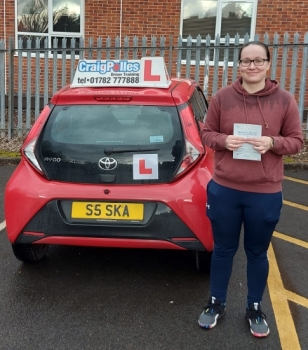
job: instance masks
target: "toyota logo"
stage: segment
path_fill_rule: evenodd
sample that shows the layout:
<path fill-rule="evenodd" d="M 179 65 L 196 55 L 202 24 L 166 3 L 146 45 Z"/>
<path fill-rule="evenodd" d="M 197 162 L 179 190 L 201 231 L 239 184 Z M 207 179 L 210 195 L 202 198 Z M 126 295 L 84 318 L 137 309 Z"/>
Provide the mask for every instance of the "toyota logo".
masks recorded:
<path fill-rule="evenodd" d="M 104 157 L 105 158 L 101 158 L 98 162 L 98 165 L 101 169 L 106 170 L 112 170 L 116 168 L 117 166 L 117 162 L 114 158 Z"/>

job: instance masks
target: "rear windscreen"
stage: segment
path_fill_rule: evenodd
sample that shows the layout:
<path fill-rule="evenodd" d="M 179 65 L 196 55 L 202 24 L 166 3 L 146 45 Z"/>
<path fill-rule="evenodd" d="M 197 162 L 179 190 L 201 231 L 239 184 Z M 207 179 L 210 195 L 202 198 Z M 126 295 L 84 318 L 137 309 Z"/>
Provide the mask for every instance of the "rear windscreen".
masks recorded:
<path fill-rule="evenodd" d="M 72 106 L 55 106 L 47 122 L 35 151 L 44 172 L 49 179 L 77 183 L 102 183 L 106 182 L 119 184 L 164 183 L 168 182 L 173 176 L 181 162 L 184 142 L 181 124 L 176 107 L 167 107 L 124 105 L 76 105 Z M 153 172 L 147 168 L 147 161 L 155 164 Z M 143 176 L 138 176 L 138 171 L 147 173 Z M 150 171 L 152 175 L 146 174 Z"/>
<path fill-rule="evenodd" d="M 170 142 L 179 131 L 180 126 L 176 108 L 172 107 L 139 106 L 119 105 L 101 105 L 97 106 L 89 105 L 78 105 L 67 107 L 56 107 L 53 112 L 52 118 L 53 122 L 50 135 L 53 140 L 60 143 L 95 145 L 142 145 L 165 144 Z"/>

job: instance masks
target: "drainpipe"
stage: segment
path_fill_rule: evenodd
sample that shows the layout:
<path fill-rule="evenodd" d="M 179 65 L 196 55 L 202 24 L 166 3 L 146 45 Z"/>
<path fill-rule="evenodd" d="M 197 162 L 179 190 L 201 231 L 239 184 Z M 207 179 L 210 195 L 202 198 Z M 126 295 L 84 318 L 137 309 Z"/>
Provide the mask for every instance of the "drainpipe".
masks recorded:
<path fill-rule="evenodd" d="M 3 15 L 3 23 L 4 45 L 4 49 L 6 49 L 6 31 L 6 0 L 4 0 L 3 7 L 4 14 Z M 6 53 L 4 56 L 4 64 L 5 69 L 4 71 L 6 75 L 6 70 L 7 66 L 6 61 Z M 7 79 L 5 79 L 5 94 L 7 90 Z"/>
<path fill-rule="evenodd" d="M 123 4 L 123 0 L 121 0 L 120 3 L 120 34 L 119 32 L 120 38 L 120 44 L 122 47 L 122 16 Z M 121 50 L 120 52 L 120 60 L 121 58 Z"/>

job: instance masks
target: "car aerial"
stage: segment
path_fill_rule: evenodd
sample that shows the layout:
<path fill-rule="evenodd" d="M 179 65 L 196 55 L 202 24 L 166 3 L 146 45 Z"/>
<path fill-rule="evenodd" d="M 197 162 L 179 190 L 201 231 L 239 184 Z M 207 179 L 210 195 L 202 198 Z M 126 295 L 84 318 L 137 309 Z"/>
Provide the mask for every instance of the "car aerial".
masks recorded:
<path fill-rule="evenodd" d="M 21 148 L 21 161 L 8 181 L 5 191 L 5 215 L 8 237 L 16 257 L 23 262 L 39 262 L 45 255 L 49 245 L 69 245 L 98 247 L 171 249 L 195 251 L 197 269 L 203 269 L 213 248 L 213 241 L 210 223 L 205 214 L 206 202 L 206 187 L 211 178 L 213 169 L 213 151 L 202 145 L 200 133 L 207 111 L 207 101 L 201 89 L 195 81 L 190 79 L 169 78 L 163 58 L 159 57 L 145 57 L 139 60 L 79 60 L 73 82 L 56 93 L 42 111 L 32 127 Z"/>

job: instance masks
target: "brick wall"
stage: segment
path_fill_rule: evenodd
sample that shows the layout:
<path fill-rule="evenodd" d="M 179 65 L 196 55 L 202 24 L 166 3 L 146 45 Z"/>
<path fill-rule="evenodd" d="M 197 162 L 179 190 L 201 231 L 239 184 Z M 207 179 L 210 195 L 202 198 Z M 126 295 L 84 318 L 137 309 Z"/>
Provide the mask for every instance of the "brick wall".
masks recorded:
<path fill-rule="evenodd" d="M 258 3 L 256 33 L 264 33 L 266 32 L 272 35 L 276 32 L 283 35 L 286 32 L 293 34 L 297 32 L 303 35 L 308 31 L 307 22 L 307 11 L 308 1 L 306 0 L 301 1 L 297 0 L 287 1 L 289 0 L 259 0 Z"/>
<path fill-rule="evenodd" d="M 144 0 L 122 0 L 122 24 L 121 31 L 122 37 L 127 36 L 132 37 L 136 35 L 139 37 L 145 35 L 149 37 L 152 35 L 157 36 L 163 35 L 167 37 L 171 34 L 175 36 L 179 35 L 180 27 L 181 0 L 169 0 L 168 2 Z M 307 14 L 308 0 L 301 1 L 297 0 L 290 1 L 286 0 L 259 0 L 258 3 L 256 33 L 261 34 L 267 33 L 272 35 L 276 32 L 280 34 L 287 32 L 291 34 L 298 32 L 302 35 L 308 30 L 307 23 Z M 120 35 L 120 0 L 85 0 L 85 38 L 91 37 L 96 38 L 100 36 L 104 39 L 108 36 L 114 38 Z M 15 36 L 15 4 L 14 0 L 5 0 L 5 23 L 0 21 L 0 38 L 4 38 L 4 26 L 5 26 L 7 38 Z M 0 1 L 0 10 L 1 18 L 4 19 L 4 0 Z"/>
<path fill-rule="evenodd" d="M 12 37 L 14 37 L 15 33 L 15 5 L 14 0 L 5 0 L 5 5 L 3 0 L 1 1 L 0 2 L 0 12 L 1 16 L 0 27 L 0 38 L 4 38 L 4 33 L 6 30 L 6 34 L 7 38 Z M 5 21 L 4 23 L 4 19 L 5 17 Z"/>
<path fill-rule="evenodd" d="M 170 0 L 167 5 L 162 1 L 148 1 L 122 0 L 122 26 L 120 29 L 120 16 L 121 0 L 109 0 L 105 1 L 97 0 L 86 1 L 85 18 L 85 36 L 94 38 L 101 36 L 103 39 L 109 36 L 113 38 L 119 35 L 132 37 L 137 36 L 139 37 L 144 35 L 149 36 L 153 35 L 158 36 L 162 35 L 166 36 L 173 35 L 179 35 L 180 27 L 180 22 L 181 0 Z"/>
<path fill-rule="evenodd" d="M 122 24 L 120 27 L 121 5 L 121 0 L 85 0 L 85 44 L 91 36 L 94 40 L 94 45 L 98 37 L 102 37 L 104 45 L 108 36 L 112 39 L 113 44 L 116 37 L 121 35 L 122 39 L 127 35 L 130 39 L 130 46 L 134 36 L 139 36 L 139 45 L 141 45 L 141 38 L 145 35 L 148 39 L 148 46 L 151 35 L 155 36 L 158 40 L 156 44 L 159 47 L 159 40 L 160 36 L 164 36 L 167 41 L 167 46 L 169 41 L 169 35 L 173 35 L 173 45 L 177 44 L 177 37 L 180 33 L 180 24 L 181 0 L 170 0 L 166 2 L 154 0 L 122 0 Z M 281 38 L 286 31 L 291 35 L 290 39 L 293 40 L 293 33 L 298 32 L 301 36 L 301 43 L 304 34 L 308 29 L 306 23 L 308 0 L 301 1 L 297 0 L 290 1 L 286 0 L 259 0 L 257 13 L 256 32 L 261 35 L 261 40 L 264 33 L 269 33 L 271 40 L 275 33 L 279 33 Z M 6 38 L 15 38 L 15 0 L 5 0 L 5 14 L 4 11 L 4 0 L 0 1 L 0 15 L 2 19 L 5 17 L 5 23 L 0 21 L 0 38 L 4 38 L 4 27 L 6 30 Z M 49 68 L 50 75 L 52 75 L 52 65 Z M 299 85 L 296 88 L 296 96 L 298 93 Z M 35 82 L 33 80 L 30 85 L 35 86 Z M 35 61 L 33 60 L 32 65 L 34 70 Z M 57 69 L 61 69 L 60 62 Z M 299 60 L 299 65 L 301 68 L 301 63 Z M 44 79 L 42 74 L 42 84 Z"/>

